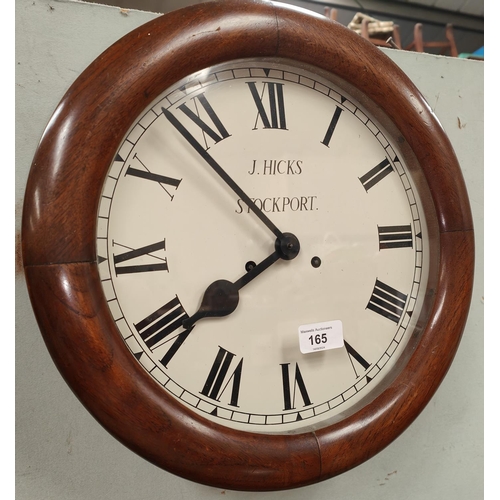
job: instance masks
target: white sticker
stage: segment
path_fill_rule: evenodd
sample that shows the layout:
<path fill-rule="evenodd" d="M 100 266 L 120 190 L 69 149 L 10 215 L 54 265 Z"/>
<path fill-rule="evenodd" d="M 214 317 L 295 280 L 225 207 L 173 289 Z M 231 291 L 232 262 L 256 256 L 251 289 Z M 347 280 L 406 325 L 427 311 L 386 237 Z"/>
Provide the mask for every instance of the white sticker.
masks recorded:
<path fill-rule="evenodd" d="M 344 347 L 342 320 L 335 320 L 326 322 L 303 325 L 298 327 L 299 335 L 299 340 L 300 350 L 303 354 Z"/>

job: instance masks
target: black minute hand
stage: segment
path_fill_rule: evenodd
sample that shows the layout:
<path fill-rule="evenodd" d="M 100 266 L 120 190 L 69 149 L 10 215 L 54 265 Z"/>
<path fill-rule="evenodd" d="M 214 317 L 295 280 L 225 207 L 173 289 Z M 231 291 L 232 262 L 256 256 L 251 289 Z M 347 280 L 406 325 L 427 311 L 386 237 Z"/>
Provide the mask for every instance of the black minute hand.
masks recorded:
<path fill-rule="evenodd" d="M 183 327 L 186 329 L 193 327 L 194 323 L 203 318 L 210 317 L 224 317 L 234 312 L 239 302 L 239 290 L 249 283 L 279 259 L 290 260 L 295 258 L 299 252 L 300 246 L 298 239 L 292 233 L 284 233 L 281 239 L 277 239 L 275 245 L 275 251 L 257 265 L 236 281 L 234 283 L 224 279 L 218 280 L 209 285 L 206 290 L 202 299 L 202 302 L 197 312 L 183 322 Z"/>
<path fill-rule="evenodd" d="M 162 107 L 162 110 L 165 116 L 195 150 L 226 183 L 248 206 L 269 229 L 277 238 L 282 238 L 283 234 L 259 208 L 255 204 L 215 160 L 191 134 L 170 111 Z"/>

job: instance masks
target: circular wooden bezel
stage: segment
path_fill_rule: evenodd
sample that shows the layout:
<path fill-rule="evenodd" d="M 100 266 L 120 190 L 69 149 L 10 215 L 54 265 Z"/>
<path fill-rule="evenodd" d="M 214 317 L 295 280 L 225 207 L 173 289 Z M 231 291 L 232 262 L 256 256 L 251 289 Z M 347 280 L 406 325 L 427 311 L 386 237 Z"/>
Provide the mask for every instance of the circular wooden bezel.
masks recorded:
<path fill-rule="evenodd" d="M 88 410 L 117 439 L 149 461 L 181 477 L 217 487 L 244 490 L 276 490 L 306 485 L 337 475 L 369 459 L 395 439 L 415 419 L 437 389 L 453 360 L 466 320 L 472 292 L 474 253 L 472 216 L 460 167 L 447 137 L 423 97 L 401 70 L 380 50 L 346 28 L 323 17 L 266 1 L 222 1 L 186 8 L 150 21 L 119 40 L 102 54 L 81 75 L 66 93 L 46 128 L 34 158 L 26 190 L 22 231 L 23 257 L 27 283 L 33 308 L 49 352 L 65 380 Z M 254 57 L 278 57 L 310 65 L 334 75 L 383 111 L 416 163 L 416 178 L 425 184 L 424 205 L 435 214 L 436 276 L 428 290 L 428 318 L 399 372 L 373 400 L 343 420 L 316 430 L 289 435 L 262 435 L 233 430 L 208 421 L 186 409 L 167 394 L 133 358 L 117 330 L 103 294 L 97 268 L 95 239 L 98 203 L 104 179 L 118 147 L 135 118 L 165 89 L 196 71 L 228 61 Z"/>

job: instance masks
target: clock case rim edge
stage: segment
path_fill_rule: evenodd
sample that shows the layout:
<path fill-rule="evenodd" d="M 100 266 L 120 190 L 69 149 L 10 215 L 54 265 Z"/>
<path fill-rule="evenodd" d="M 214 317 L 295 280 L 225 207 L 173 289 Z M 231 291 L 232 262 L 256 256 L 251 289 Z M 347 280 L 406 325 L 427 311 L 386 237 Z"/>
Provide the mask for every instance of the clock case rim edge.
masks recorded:
<path fill-rule="evenodd" d="M 301 486 L 334 476 L 365 461 L 395 439 L 421 411 L 442 380 L 456 352 L 465 323 L 472 290 L 474 251 L 472 217 L 460 168 L 447 137 L 420 93 L 397 66 L 381 51 L 344 27 L 312 15 L 305 24 L 302 12 L 266 2 L 222 2 L 190 7 L 150 21 L 116 42 L 92 63 L 68 90 L 45 131 L 34 158 L 26 191 L 22 232 L 23 254 L 27 285 L 35 314 L 51 356 L 67 383 L 94 417 L 115 437 L 148 460 L 183 477 L 214 486 L 245 490 L 272 490 Z M 431 369 L 421 362 L 422 344 L 407 361 L 429 385 L 426 390 L 418 389 L 402 376 L 382 395 L 384 411 L 372 412 L 381 402 L 380 398 L 343 422 L 317 431 L 289 436 L 263 436 L 240 432 L 207 422 L 160 398 L 159 387 L 142 370 L 127 351 L 107 311 L 97 271 L 94 239 L 99 188 L 113 156 L 110 147 L 103 156 L 87 131 L 85 143 L 99 167 L 94 166 L 89 190 L 94 195 L 92 207 L 83 206 L 84 215 L 69 210 L 70 223 L 61 223 L 60 206 L 71 208 L 83 165 L 90 157 L 80 158 L 69 148 L 61 147 L 61 141 L 69 139 L 69 145 L 86 133 L 74 125 L 81 115 L 90 120 L 89 104 L 99 109 L 98 126 L 104 129 L 107 115 L 114 108 L 121 124 L 106 136 L 117 146 L 137 114 L 162 90 L 155 80 L 165 68 L 174 68 L 164 89 L 186 75 L 215 64 L 252 55 L 298 59 L 331 71 L 329 60 L 337 62 L 335 72 L 393 114 L 390 118 L 398 125 L 428 174 L 438 171 L 440 182 L 430 179 L 431 191 L 437 211 L 442 251 L 432 320 L 421 341 L 437 349 L 445 361 Z M 135 414 L 127 425 L 120 424 L 117 411 L 88 387 L 88 378 L 114 381 L 117 408 L 134 408 L 147 393 L 147 406 L 155 409 L 155 430 L 147 434 L 134 432 L 132 422 L 140 421 L 141 428 L 151 426 L 154 421 Z M 359 73 L 380 71 L 380 67 L 388 68 L 383 87 L 393 99 L 359 83 Z M 126 79 L 131 81 L 119 93 L 102 80 L 104 70 L 121 83 L 123 68 L 131 65 L 122 54 L 132 52 L 137 63 Z M 201 453 L 192 446 L 179 443 L 178 434 L 189 432 L 203 441 L 211 453 Z M 423 161 L 420 149 L 429 138 L 425 124 L 438 139 Z M 167 451 L 167 458 L 158 449 L 158 432 L 164 445 L 182 450 L 189 457 L 179 461 L 179 453 Z M 409 116 L 418 117 L 416 142 L 410 138 L 406 122 Z M 42 207 L 55 198 L 57 207 L 41 212 L 34 202 L 36 193 L 42 193 Z M 80 342 L 63 328 L 66 321 L 86 338 Z M 203 46 L 211 48 L 205 56 L 182 61 L 182 57 L 200 51 Z M 365 433 L 354 432 L 357 420 L 366 423 Z M 123 107 L 127 93 L 134 96 L 133 106 Z M 364 447 L 351 445 L 353 439 L 371 441 Z M 63 239 L 45 237 L 57 234 L 56 227 L 63 227 Z M 86 377 L 74 367 L 86 362 Z M 401 106 L 406 109 L 404 118 L 395 115 Z M 252 471 L 257 467 L 264 472 L 257 478 Z M 156 41 L 156 37 L 169 40 L 169 46 Z M 459 307 L 447 312 L 451 301 Z M 67 282 L 73 284 L 69 292 L 64 286 Z M 386 428 L 391 419 L 397 426 Z M 432 338 L 438 330 L 440 342 Z M 104 327 L 106 341 L 99 333 Z M 317 56 L 318 46 L 324 52 Z"/>

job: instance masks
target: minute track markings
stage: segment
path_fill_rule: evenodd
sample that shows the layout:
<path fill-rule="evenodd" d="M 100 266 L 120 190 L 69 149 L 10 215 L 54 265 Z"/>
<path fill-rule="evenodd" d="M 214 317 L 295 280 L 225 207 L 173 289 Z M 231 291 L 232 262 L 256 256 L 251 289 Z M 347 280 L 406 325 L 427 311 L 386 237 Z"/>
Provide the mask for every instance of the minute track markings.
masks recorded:
<path fill-rule="evenodd" d="M 187 122 L 187 126 L 191 131 L 195 130 L 196 132 L 197 133 L 193 132 L 195 136 L 199 139 L 200 144 L 203 145 L 204 143 L 202 138 L 201 140 L 201 131 L 193 125 L 194 121 L 193 123 L 188 122 L 185 116 L 181 114 L 182 111 L 179 106 L 175 107 L 175 104 L 172 110 L 185 124 Z M 376 361 L 374 356 L 372 360 L 372 358 L 369 352 L 364 350 L 362 344 L 360 347 L 360 352 L 368 359 L 374 363 L 373 365 L 363 366 L 363 364 L 356 361 L 356 368 L 358 371 L 362 368 L 361 372 L 362 371 L 366 368 L 367 372 L 365 374 L 369 371 L 372 371 L 373 367 L 377 366 L 376 365 Z M 312 394 L 314 402 L 320 404 L 309 407 L 307 408 L 313 410 L 314 410 L 315 414 L 317 410 L 318 414 L 324 410 L 319 409 L 323 406 L 321 405 L 329 404 L 330 402 L 331 401 L 331 405 L 335 405 L 334 401 L 332 400 L 326 402 L 326 404 L 324 399 L 322 403 L 320 403 L 316 400 L 314 392 L 314 387 L 312 387 Z M 228 416 L 224 414 L 221 410 L 217 416 L 224 419 L 226 418 L 230 418 L 232 420 L 237 420 L 239 419 L 238 415 L 244 415 L 257 416 L 260 414 L 249 412 L 251 413 L 245 412 L 235 412 L 234 416 L 226 417 Z M 339 394 L 342 394 L 345 400 L 349 399 L 349 394 L 352 393 L 352 389 L 355 387 L 356 391 L 361 390 L 361 386 L 359 384 L 359 380 L 355 383 L 358 384 L 356 387 L 353 384 L 350 388 Z M 214 125 L 208 120 L 207 119 L 203 109 L 198 101 L 195 102 L 198 104 L 198 108 L 202 113 L 202 115 L 205 120 L 211 127 L 219 136 L 220 137 L 222 137 L 222 135 L 218 134 L 216 126 Z M 181 334 L 177 332 L 183 330 L 181 329 L 178 331 L 174 332 L 174 334 L 167 338 L 165 338 L 163 342 L 172 342 L 177 339 L 177 338 Z M 316 143 L 320 142 L 320 140 L 325 146 L 326 139 L 322 141 L 321 141 L 322 137 L 320 136 L 325 135 L 325 139 L 326 138 L 325 127 L 322 131 L 321 129 L 321 135 L 318 135 L 316 139 Z M 162 344 L 163 346 L 162 342 L 159 342 L 152 346 L 152 349 L 157 349 L 159 350 L 155 352 L 162 352 L 160 351 Z M 334 127 L 332 134 L 328 139 L 328 143 L 331 139 L 335 141 L 337 132 L 334 130 L 336 130 Z M 183 394 L 192 394 L 192 388 L 187 385 L 185 386 L 189 389 L 183 389 Z M 225 400 L 229 400 L 229 394 L 231 387 L 231 383 L 225 393 L 224 398 Z M 349 110 L 343 110 L 343 113 L 341 118 L 340 118 L 342 125 L 344 125 L 343 118 L 345 114 L 346 116 Z M 399 221 L 393 221 L 385 220 L 381 219 L 383 223 L 390 224 L 395 223 L 393 222 L 399 223 Z M 232 373 L 234 369 L 234 365 L 231 365 L 231 369 L 225 373 L 228 376 Z M 333 111 L 341 108 L 331 107 L 332 113 L 328 118 L 331 122 Z M 221 146 L 221 150 L 225 147 L 227 147 L 231 144 L 230 141 L 226 141 L 228 142 Z M 262 83 L 260 79 L 257 84 L 257 87 L 260 91 Z M 290 372 L 294 371 L 292 369 L 296 361 L 294 359 L 291 364 Z M 270 408 L 268 409 L 272 411 L 265 413 L 268 415 L 272 415 L 273 410 L 274 409 Z M 188 104 L 190 107 L 192 111 L 193 109 L 193 105 L 191 100 Z M 258 116 L 260 128 L 262 128 L 262 122 L 259 115 L 259 118 Z M 271 125 L 271 118 L 266 106 L 266 110 L 268 111 L 268 119 Z M 222 406 L 217 406 L 217 408 L 224 409 L 226 409 L 225 405 L 220 405 Z M 244 352 L 240 353 L 245 357 L 246 363 L 247 361 L 247 356 Z M 155 361 L 160 369 L 160 371 L 162 367 L 161 364 L 156 361 Z M 238 352 L 238 349 L 234 350 L 230 347 L 228 348 L 234 352 Z M 390 357 L 392 354 L 392 352 L 389 352 L 385 355 Z M 271 424 L 271 421 L 269 421 L 268 425 L 272 425 L 276 422 L 274 420 Z M 201 384 L 197 387 L 199 388 L 194 388 L 196 394 L 196 389 L 201 389 Z M 151 178 L 147 180 L 153 181 L 157 181 L 157 179 L 156 179 Z M 149 349 L 145 349 L 144 353 L 148 354 Z M 227 123 L 228 127 L 228 129 L 231 124 L 230 120 Z M 213 383 L 212 383 L 212 387 L 215 391 L 216 387 Z M 289 378 L 293 379 L 293 373 L 291 373 Z M 386 228 L 392 228 L 395 226 L 391 226 L 387 225 Z M 416 234 L 415 235 L 416 239 L 418 239 L 420 235 Z M 237 281 L 241 281 L 245 276 L 244 275 Z M 197 329 L 199 330 L 197 335 L 202 333 L 202 330 Z M 182 356 L 186 355 L 187 356 L 191 356 L 187 352 Z M 266 99 L 268 94 L 264 94 L 264 99 Z M 267 102 L 265 100 L 263 104 L 267 106 Z M 172 173 L 174 177 L 176 175 L 173 170 Z M 211 101 L 211 97 L 212 93 L 208 96 Z M 328 144 L 328 145 L 332 146 L 334 142 Z M 372 167 L 376 163 L 375 161 L 372 163 Z M 158 116 L 161 116 L 162 113 L 158 113 Z M 219 365 L 221 370 L 223 365 Z M 159 171 L 158 167 L 154 170 Z M 267 92 L 267 90 L 264 86 L 265 92 Z M 242 263 L 246 262 L 245 258 Z M 224 119 L 224 115 L 221 115 L 223 119 Z M 383 239 L 379 238 L 379 242 Z M 377 351 L 377 359 L 378 357 L 379 351 L 378 353 Z M 249 366 L 251 365 L 247 365 L 247 371 Z M 242 400 L 243 404 L 244 402 L 244 397 Z M 286 423 L 284 419 L 282 423 Z M 210 361 L 210 362 L 213 361 L 213 357 Z M 302 364 L 299 359 L 299 362 L 302 366 Z M 277 416 L 281 415 L 278 412 Z M 150 241 L 155 241 L 152 239 L 150 239 Z M 172 379 L 168 379 L 174 381 L 172 382 L 176 382 Z M 181 383 L 182 385 L 182 380 L 179 380 Z M 299 416 L 299 414 L 297 411 L 297 416 Z M 309 412 L 308 414 L 307 418 L 309 418 Z M 221 386 L 220 385 L 219 389 L 223 387 Z M 292 415 L 291 412 L 290 414 L 286 414 L 288 415 Z M 275 122 L 276 125 L 279 122 Z M 211 137 L 207 135 L 207 138 Z M 189 350 L 191 347 L 191 342 L 190 345 Z M 351 358 L 353 362 L 355 360 Z M 235 363 L 235 360 L 233 360 L 233 363 Z M 224 401 L 225 404 L 228 401 Z M 205 409 L 201 410 L 205 412 Z M 252 423 L 251 419 L 249 423 Z M 177 176 L 180 177 L 179 173 Z M 151 354 L 150 351 L 148 356 Z M 204 374 L 205 376 L 208 372 Z M 299 400 L 300 398 L 300 393 L 299 395 Z M 255 111 L 255 108 L 252 109 Z M 394 247 L 389 247 L 392 248 L 396 248 Z M 235 78 L 239 78 L 237 77 L 235 76 Z M 325 125 L 327 124 L 325 121 Z M 321 145 L 318 147 L 322 147 Z M 358 187 L 360 187 L 359 185 L 358 183 Z M 390 240 L 391 242 L 394 240 Z M 397 284 L 394 286 L 398 286 Z M 177 335 L 175 334 L 177 333 L 179 334 Z M 223 345 L 227 345 L 225 344 L 223 343 Z M 176 396 L 179 397 L 180 399 L 180 396 Z M 235 75 L 235 73 L 232 74 Z M 165 114 L 164 111 L 163 114 Z M 377 231 L 377 229 L 374 230 Z M 417 233 L 417 231 L 414 232 Z M 377 236 L 374 237 L 377 238 Z M 358 348 L 357 345 L 356 348 Z M 362 372 L 361 374 L 363 376 Z M 301 401 L 298 402 L 301 403 Z M 248 89 L 247 92 L 248 94 Z M 340 115 L 340 110 L 339 112 Z M 214 150 L 215 152 L 215 147 Z M 399 168 L 398 171 L 399 173 Z M 138 177 L 140 176 L 135 176 Z M 173 292 L 172 295 L 173 297 Z M 306 382 L 307 384 L 307 379 Z M 193 403 L 188 403 L 191 404 Z"/>

